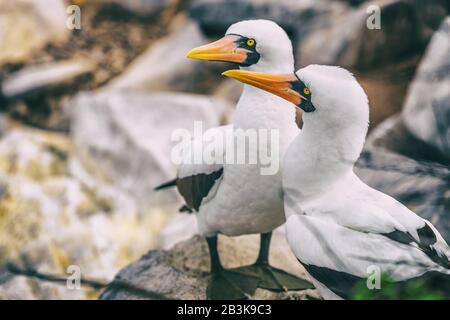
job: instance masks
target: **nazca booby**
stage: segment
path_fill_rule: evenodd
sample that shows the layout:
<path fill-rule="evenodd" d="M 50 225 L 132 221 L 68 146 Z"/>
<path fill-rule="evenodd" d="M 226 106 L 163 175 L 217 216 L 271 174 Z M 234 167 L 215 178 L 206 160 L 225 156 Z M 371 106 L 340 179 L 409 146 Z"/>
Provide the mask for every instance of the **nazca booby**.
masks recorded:
<path fill-rule="evenodd" d="M 177 178 L 171 182 L 164 184 L 160 188 L 176 185 L 180 193 L 186 202 L 185 210 L 197 211 L 199 232 L 206 237 L 210 252 L 212 276 L 208 289 L 208 296 L 212 298 L 246 298 L 258 287 L 279 291 L 283 290 L 313 288 L 309 282 L 272 267 L 268 263 L 270 241 L 272 230 L 286 222 L 281 194 L 281 172 L 271 175 L 261 175 L 261 163 L 255 164 L 235 164 L 231 163 L 219 164 L 181 164 L 178 168 Z M 234 62 L 238 64 L 241 69 L 262 72 L 293 73 L 294 63 L 292 44 L 285 31 L 274 22 L 266 20 L 246 20 L 231 25 L 223 38 L 214 42 L 191 50 L 186 56 L 193 59 Z M 289 144 L 299 131 L 295 121 L 295 107 L 287 101 L 251 86 L 245 86 L 237 104 L 233 124 L 212 129 L 220 131 L 243 129 L 275 129 L 279 131 L 278 152 L 277 156 L 280 161 Z M 217 234 L 234 236 L 261 233 L 260 249 L 258 257 L 254 265 L 228 270 L 222 267 L 217 249 Z M 195 144 L 185 155 L 189 160 L 192 153 L 202 152 L 201 144 Z M 236 152 L 250 152 L 262 147 L 258 145 L 245 150 L 236 150 Z M 220 150 L 224 155 L 227 150 Z"/>
<path fill-rule="evenodd" d="M 450 248 L 434 226 L 391 197 L 370 187 L 359 179 L 352 169 L 364 146 L 369 120 L 369 108 L 367 96 L 352 74 L 344 69 L 332 66 L 311 65 L 299 70 L 294 74 L 269 74 L 235 70 L 226 71 L 224 75 L 280 96 L 303 110 L 303 127 L 286 152 L 282 167 L 282 178 L 287 238 L 292 250 L 307 271 L 316 287 L 325 299 L 351 298 L 356 283 L 364 281 L 377 270 L 397 286 L 416 280 L 438 275 L 444 289 L 446 284 L 450 296 Z"/>

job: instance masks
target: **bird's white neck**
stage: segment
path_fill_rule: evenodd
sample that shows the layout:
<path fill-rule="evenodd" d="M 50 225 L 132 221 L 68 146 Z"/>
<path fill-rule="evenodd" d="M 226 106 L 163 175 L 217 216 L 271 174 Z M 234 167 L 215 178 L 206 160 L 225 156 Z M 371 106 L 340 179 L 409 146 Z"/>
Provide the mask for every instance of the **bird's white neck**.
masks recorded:
<path fill-rule="evenodd" d="M 294 128 L 298 129 L 295 123 L 295 107 L 287 101 L 267 92 L 248 85 L 244 85 L 243 92 L 236 107 L 236 111 L 234 121 L 235 126 L 243 128 L 277 128 L 281 129 L 285 127 L 290 129 Z"/>
<path fill-rule="evenodd" d="M 240 128 L 245 130 L 250 129 L 260 129 L 279 130 L 281 156 L 286 151 L 288 146 L 298 133 L 299 129 L 295 121 L 296 114 L 294 106 L 289 102 L 274 95 L 248 85 L 244 85 L 243 92 L 237 105 L 233 123 L 235 128 Z"/>
<path fill-rule="evenodd" d="M 287 152 L 283 165 L 283 187 L 287 193 L 290 190 L 295 193 L 297 198 L 311 199 L 321 195 L 334 185 L 346 179 L 349 175 L 353 174 L 353 167 L 361 152 L 363 147 L 367 130 L 367 121 L 356 121 L 350 124 L 340 124 L 334 120 L 329 122 L 314 115 L 305 113 L 303 117 L 304 121 L 302 132 L 294 139 Z"/>

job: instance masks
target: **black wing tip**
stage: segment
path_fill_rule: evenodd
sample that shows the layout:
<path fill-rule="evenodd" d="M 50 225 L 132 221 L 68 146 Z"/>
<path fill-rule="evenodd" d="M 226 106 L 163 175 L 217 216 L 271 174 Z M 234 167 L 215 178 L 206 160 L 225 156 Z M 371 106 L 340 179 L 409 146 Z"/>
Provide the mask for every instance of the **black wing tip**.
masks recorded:
<path fill-rule="evenodd" d="M 186 205 L 183 205 L 179 210 L 180 213 L 184 213 L 183 212 L 190 214 L 194 212 L 194 210 Z"/>
<path fill-rule="evenodd" d="M 176 186 L 177 180 L 177 178 L 171 180 L 160 185 L 154 188 L 154 191 L 157 191 L 165 189 Z"/>
<path fill-rule="evenodd" d="M 428 247 L 433 245 L 436 244 L 437 240 L 437 236 L 427 222 L 425 222 L 425 225 L 421 228 L 417 230 L 417 231 L 420 241 L 421 244 Z"/>

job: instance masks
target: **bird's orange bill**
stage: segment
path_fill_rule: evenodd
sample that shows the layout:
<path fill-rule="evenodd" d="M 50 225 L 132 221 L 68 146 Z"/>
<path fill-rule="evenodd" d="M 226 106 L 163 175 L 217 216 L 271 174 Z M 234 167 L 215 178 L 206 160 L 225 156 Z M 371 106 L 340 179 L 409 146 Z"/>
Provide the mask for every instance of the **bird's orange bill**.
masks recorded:
<path fill-rule="evenodd" d="M 296 83 L 298 80 L 294 74 L 276 74 L 255 72 L 240 70 L 227 70 L 223 75 L 264 90 L 280 97 L 295 104 L 295 105 L 300 106 L 302 99 L 306 99 L 302 95 L 295 90 L 293 90 L 292 84 Z"/>
<path fill-rule="evenodd" d="M 232 35 L 228 35 L 216 41 L 209 44 L 198 47 L 193 49 L 187 53 L 187 58 L 202 60 L 217 61 L 224 61 L 238 63 L 243 63 L 247 58 L 247 50 L 240 48 L 236 45 L 237 36 Z"/>

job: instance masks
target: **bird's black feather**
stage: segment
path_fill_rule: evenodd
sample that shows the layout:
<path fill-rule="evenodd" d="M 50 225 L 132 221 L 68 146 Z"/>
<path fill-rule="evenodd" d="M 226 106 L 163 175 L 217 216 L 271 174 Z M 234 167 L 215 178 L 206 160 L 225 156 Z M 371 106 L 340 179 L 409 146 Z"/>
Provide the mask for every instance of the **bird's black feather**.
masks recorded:
<path fill-rule="evenodd" d="M 331 269 L 326 267 L 322 267 L 313 265 L 304 264 L 302 263 L 306 270 L 311 276 L 324 285 L 330 290 L 337 295 L 344 299 L 351 299 L 351 295 L 353 288 L 361 281 L 365 279 L 351 274 Z"/>
<path fill-rule="evenodd" d="M 171 180 L 160 185 L 154 188 L 155 191 L 160 191 L 158 190 L 166 189 L 171 187 L 175 187 L 177 183 L 177 178 Z"/>
<path fill-rule="evenodd" d="M 209 174 L 199 174 L 178 179 L 176 183 L 179 192 L 182 196 L 186 203 L 186 207 L 196 211 L 198 211 L 203 199 L 208 195 L 217 180 L 222 177 L 223 172 L 223 168 L 220 169 Z"/>

